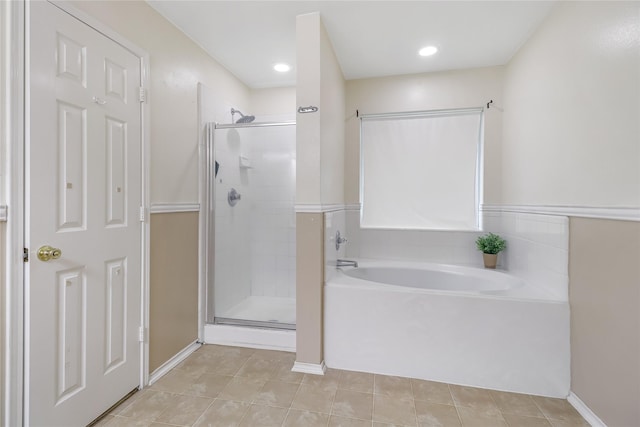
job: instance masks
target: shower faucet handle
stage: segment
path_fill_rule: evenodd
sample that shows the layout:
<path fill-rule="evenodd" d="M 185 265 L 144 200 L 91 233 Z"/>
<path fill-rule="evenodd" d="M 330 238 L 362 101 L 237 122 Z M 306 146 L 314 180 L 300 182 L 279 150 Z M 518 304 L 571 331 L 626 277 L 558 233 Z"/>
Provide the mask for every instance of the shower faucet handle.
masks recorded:
<path fill-rule="evenodd" d="M 341 237 L 341 234 L 339 230 L 336 233 L 335 242 L 336 240 L 336 250 L 339 250 L 341 244 L 346 243 L 347 243 L 347 239 L 343 237 Z"/>
<path fill-rule="evenodd" d="M 236 191 L 235 188 L 231 188 L 231 189 L 228 193 L 228 197 L 227 199 L 230 206 L 235 206 L 240 199 L 241 201 L 241 194 Z"/>

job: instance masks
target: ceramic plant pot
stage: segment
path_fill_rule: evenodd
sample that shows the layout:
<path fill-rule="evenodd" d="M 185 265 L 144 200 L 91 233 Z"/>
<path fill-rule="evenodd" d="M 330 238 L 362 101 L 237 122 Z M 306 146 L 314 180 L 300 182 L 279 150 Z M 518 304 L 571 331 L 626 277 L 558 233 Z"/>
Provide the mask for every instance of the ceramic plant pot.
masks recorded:
<path fill-rule="evenodd" d="M 484 267 L 490 269 L 495 269 L 496 267 L 498 254 L 491 254 L 483 253 Z"/>

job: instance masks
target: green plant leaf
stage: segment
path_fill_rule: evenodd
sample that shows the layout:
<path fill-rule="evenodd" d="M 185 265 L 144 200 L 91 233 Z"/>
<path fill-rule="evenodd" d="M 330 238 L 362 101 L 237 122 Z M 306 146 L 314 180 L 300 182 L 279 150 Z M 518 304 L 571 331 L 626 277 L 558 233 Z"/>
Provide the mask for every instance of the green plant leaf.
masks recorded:
<path fill-rule="evenodd" d="M 502 251 L 506 248 L 506 241 L 498 235 L 491 233 L 477 238 L 476 243 L 477 249 L 484 253 L 489 254 L 497 254 Z"/>

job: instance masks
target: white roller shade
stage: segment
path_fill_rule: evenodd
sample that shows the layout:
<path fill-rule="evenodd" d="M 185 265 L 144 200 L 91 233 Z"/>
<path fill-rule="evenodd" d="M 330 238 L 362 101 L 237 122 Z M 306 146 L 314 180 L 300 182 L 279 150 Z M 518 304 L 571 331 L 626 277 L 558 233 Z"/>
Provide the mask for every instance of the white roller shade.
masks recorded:
<path fill-rule="evenodd" d="M 477 230 L 480 184 L 482 109 L 468 110 L 450 110 L 407 115 L 379 116 L 363 116 L 361 124 L 361 197 L 362 207 L 361 228 L 439 229 Z"/>

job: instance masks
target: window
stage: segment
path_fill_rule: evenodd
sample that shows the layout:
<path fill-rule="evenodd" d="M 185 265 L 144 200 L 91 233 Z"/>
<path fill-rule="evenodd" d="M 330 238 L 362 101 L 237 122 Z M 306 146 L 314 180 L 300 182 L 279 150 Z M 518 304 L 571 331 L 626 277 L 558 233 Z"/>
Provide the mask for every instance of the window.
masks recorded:
<path fill-rule="evenodd" d="M 372 115 L 361 116 L 361 227 L 368 228 L 475 230 L 479 229 L 479 205 L 481 201 L 482 127 L 483 121 L 482 108 Z"/>

